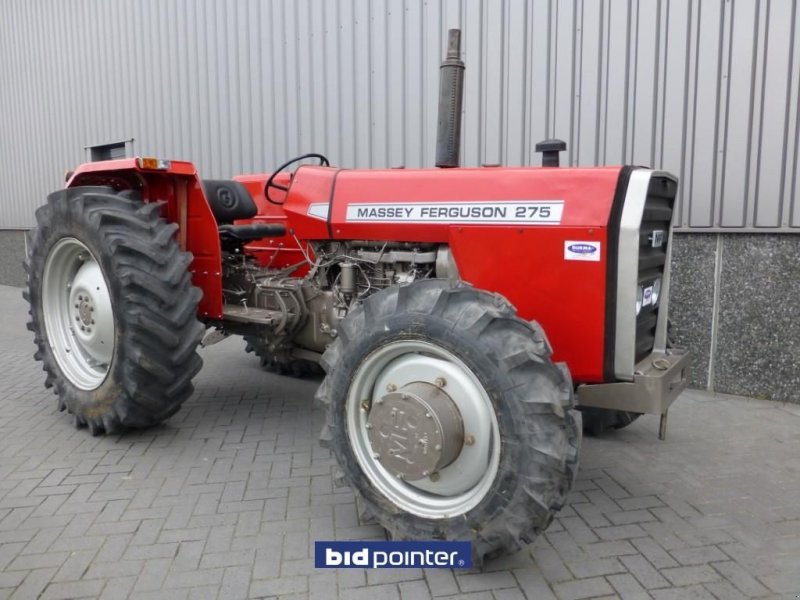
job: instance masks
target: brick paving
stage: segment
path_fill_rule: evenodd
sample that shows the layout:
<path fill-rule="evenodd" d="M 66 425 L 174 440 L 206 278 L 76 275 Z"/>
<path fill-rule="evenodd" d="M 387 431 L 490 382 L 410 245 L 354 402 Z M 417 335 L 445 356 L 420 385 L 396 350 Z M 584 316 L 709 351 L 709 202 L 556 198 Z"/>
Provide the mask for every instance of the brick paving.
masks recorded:
<path fill-rule="evenodd" d="M 352 492 L 332 487 L 332 457 L 316 443 L 322 416 L 311 402 L 316 382 L 290 380 L 262 372 L 239 338 L 202 350 L 206 361 L 193 397 L 169 423 L 152 430 L 98 438 L 73 428 L 70 417 L 56 410 L 54 396 L 42 386 L 43 377 L 24 324 L 25 306 L 17 288 L 0 288 L 0 451 L 0 598 L 283 598 L 412 599 L 457 597 L 474 599 L 685 598 L 797 598 L 800 593 L 800 406 L 688 392 L 671 411 L 668 441 L 657 442 L 657 418 L 645 417 L 626 430 L 584 441 L 581 473 L 569 503 L 546 534 L 518 554 L 489 562 L 483 572 L 432 570 L 314 570 L 313 540 L 383 538 L 380 527 L 359 522 Z"/>

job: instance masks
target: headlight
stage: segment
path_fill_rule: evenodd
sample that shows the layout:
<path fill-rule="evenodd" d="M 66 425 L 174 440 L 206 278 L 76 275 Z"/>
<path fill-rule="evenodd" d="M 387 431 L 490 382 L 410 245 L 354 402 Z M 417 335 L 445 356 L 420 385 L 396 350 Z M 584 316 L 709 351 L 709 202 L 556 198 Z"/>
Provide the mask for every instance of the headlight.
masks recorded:
<path fill-rule="evenodd" d="M 637 286 L 636 309 L 636 315 L 638 316 L 641 311 L 643 303 L 643 289 L 641 286 Z"/>
<path fill-rule="evenodd" d="M 661 279 L 660 277 L 653 282 L 652 291 L 652 303 L 654 306 L 658 303 L 660 295 L 661 287 Z"/>

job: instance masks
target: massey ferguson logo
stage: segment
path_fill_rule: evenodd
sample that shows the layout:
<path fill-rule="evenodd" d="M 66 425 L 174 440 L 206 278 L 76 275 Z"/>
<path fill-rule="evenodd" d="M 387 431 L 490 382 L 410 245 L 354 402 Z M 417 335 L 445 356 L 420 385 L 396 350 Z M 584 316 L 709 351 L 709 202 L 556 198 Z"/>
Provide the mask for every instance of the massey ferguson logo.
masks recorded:
<path fill-rule="evenodd" d="M 347 222 L 387 222 L 428 224 L 433 223 L 468 223 L 536 225 L 560 225 L 564 206 L 564 200 L 502 200 L 487 202 L 445 202 L 379 203 L 351 203 L 347 206 L 346 217 Z"/>

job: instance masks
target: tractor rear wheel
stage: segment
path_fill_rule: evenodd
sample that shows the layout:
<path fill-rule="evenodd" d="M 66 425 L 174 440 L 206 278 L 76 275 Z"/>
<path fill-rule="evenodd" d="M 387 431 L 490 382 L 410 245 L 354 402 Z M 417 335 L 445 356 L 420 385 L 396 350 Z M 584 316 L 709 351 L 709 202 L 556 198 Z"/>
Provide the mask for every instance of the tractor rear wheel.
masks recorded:
<path fill-rule="evenodd" d="M 433 539 L 472 540 L 474 561 L 515 551 L 543 531 L 563 505 L 576 474 L 581 436 L 580 413 L 574 409 L 572 384 L 566 368 L 553 363 L 541 328 L 518 318 L 510 304 L 501 296 L 440 280 L 425 280 L 372 294 L 340 323 L 337 338 L 324 354 L 322 364 L 327 374 L 316 396 L 328 407 L 322 442 L 330 447 L 342 471 L 341 483 L 349 484 L 360 498 L 362 507 L 397 539 Z"/>
<path fill-rule="evenodd" d="M 320 366 L 316 363 L 310 360 L 294 358 L 281 353 L 276 353 L 268 349 L 267 345 L 261 338 L 254 336 L 244 336 L 244 340 L 246 344 L 245 351 L 248 353 L 254 353 L 259 359 L 261 367 L 266 371 L 273 372 L 279 375 L 300 378 L 312 377 L 320 375 L 322 371 Z"/>
<path fill-rule="evenodd" d="M 36 210 L 37 228 L 32 232 L 30 252 L 26 262 L 27 288 L 24 294 L 30 305 L 28 328 L 34 332 L 35 358 L 43 362 L 47 385 L 58 395 L 58 408 L 73 413 L 77 427 L 87 426 L 94 435 L 129 427 L 140 428 L 155 425 L 171 416 L 192 393 L 191 378 L 201 369 L 202 361 L 196 350 L 205 327 L 195 318 L 201 291 L 192 286 L 188 270 L 191 254 L 181 251 L 174 235 L 178 227 L 160 217 L 160 203 L 144 204 L 135 191 L 116 192 L 108 187 L 86 187 L 63 190 L 49 195 L 47 204 Z"/>

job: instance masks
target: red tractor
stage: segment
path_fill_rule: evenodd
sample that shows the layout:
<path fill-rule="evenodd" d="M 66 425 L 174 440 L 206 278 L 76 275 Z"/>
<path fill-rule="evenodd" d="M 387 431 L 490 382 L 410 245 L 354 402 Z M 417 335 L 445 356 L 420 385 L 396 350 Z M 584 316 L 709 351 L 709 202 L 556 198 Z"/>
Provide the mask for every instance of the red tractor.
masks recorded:
<path fill-rule="evenodd" d="M 207 330 L 207 343 L 231 334 L 242 335 L 263 362 L 296 374 L 320 364 L 327 373 L 316 395 L 328 412 L 322 436 L 365 509 L 397 539 L 471 539 L 476 559 L 512 550 L 544 530 L 563 504 L 575 477 L 582 435 L 581 414 L 589 427 L 622 426 L 641 413 L 662 414 L 685 386 L 688 354 L 666 348 L 671 224 L 678 181 L 670 175 L 643 168 L 476 168 L 359 170 L 333 168 L 322 155 L 304 155 L 321 162 L 284 173 L 291 161 L 270 175 L 241 176 L 229 181 L 201 180 L 190 162 L 139 157 L 83 165 L 38 211 L 26 264 L 31 323 L 48 387 L 54 387 L 59 406 L 93 434 L 156 425 L 171 416 L 192 393 L 192 380 L 203 364 L 196 350 Z M 563 142 L 542 143 L 545 165 L 556 165 Z"/>

